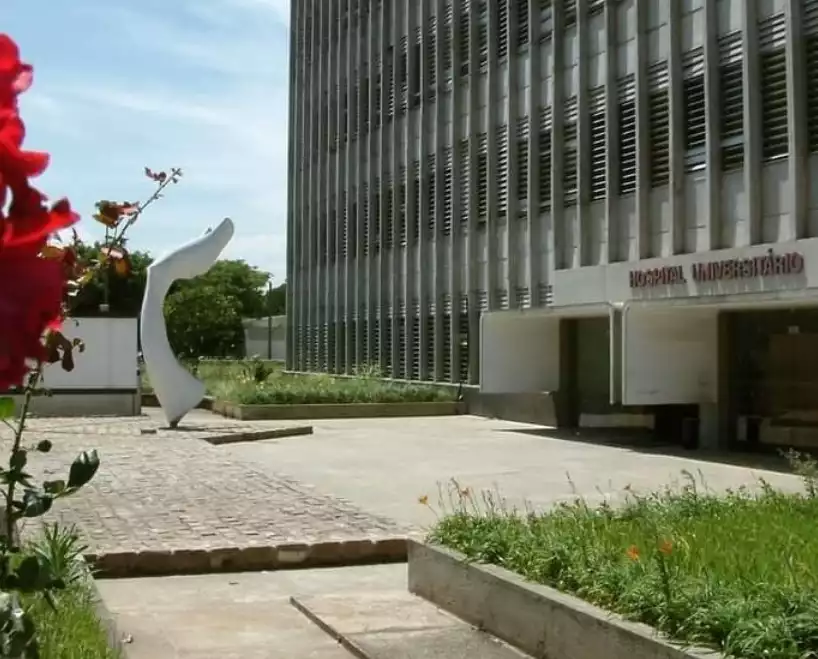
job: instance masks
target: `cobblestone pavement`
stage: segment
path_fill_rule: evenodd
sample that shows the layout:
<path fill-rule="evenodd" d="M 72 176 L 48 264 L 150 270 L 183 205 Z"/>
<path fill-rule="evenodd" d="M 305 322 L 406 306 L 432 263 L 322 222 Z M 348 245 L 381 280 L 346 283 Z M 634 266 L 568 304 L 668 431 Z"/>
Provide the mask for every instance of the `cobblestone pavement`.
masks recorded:
<path fill-rule="evenodd" d="M 141 572 L 204 571 L 211 568 L 249 567 L 248 560 L 259 568 L 276 567 L 285 562 L 330 563 L 340 561 L 326 553 L 341 544 L 350 562 L 363 562 L 379 543 L 397 559 L 409 528 L 399 526 L 388 519 L 365 513 L 346 501 L 324 495 L 309 486 L 200 440 L 214 433 L 222 434 L 274 426 L 276 422 L 236 422 L 197 410 L 180 430 L 158 429 L 163 423 L 154 415 L 137 418 L 32 419 L 27 437 L 27 445 L 48 437 L 55 447 L 48 455 L 31 453 L 29 471 L 37 477 L 66 478 L 71 461 L 82 450 L 97 449 L 102 463 L 94 480 L 76 495 L 56 502 L 55 512 L 63 522 L 77 524 L 94 556 L 114 561 L 103 568 L 122 574 Z M 305 551 L 321 543 L 331 548 L 312 559 L 292 554 L 292 547 Z M 288 557 L 264 552 L 273 547 L 290 547 Z M 220 552 L 219 565 L 207 564 L 207 553 Z M 174 554 L 182 564 L 169 568 L 167 555 Z M 10 432 L 3 428 L 0 437 L 7 440 Z M 236 552 L 251 550 L 243 559 Z"/>

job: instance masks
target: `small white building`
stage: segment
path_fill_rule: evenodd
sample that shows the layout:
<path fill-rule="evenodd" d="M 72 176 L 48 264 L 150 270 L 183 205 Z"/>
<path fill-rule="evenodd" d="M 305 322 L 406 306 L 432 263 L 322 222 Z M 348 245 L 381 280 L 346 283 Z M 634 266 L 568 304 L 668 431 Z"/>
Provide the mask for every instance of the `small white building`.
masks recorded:
<path fill-rule="evenodd" d="M 247 357 L 257 356 L 267 359 L 284 361 L 286 357 L 286 315 L 275 316 L 256 319 L 245 319 L 243 323 L 245 335 L 245 353 Z"/>

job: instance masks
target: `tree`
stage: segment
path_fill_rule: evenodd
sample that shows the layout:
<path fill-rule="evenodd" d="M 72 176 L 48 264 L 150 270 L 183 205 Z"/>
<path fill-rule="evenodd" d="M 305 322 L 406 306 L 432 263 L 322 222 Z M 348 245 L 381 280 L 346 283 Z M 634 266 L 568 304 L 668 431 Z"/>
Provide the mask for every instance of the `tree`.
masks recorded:
<path fill-rule="evenodd" d="M 101 314 L 100 306 L 107 301 L 110 315 L 125 317 L 134 317 L 139 315 L 146 285 L 147 269 L 154 259 L 146 252 L 137 251 L 128 253 L 125 268 L 118 268 L 116 263 L 109 265 L 107 274 L 101 269 L 95 271 L 91 280 L 84 284 L 69 303 L 70 315 L 77 317 L 97 316 Z M 78 259 L 85 263 L 100 262 L 103 245 L 99 241 L 92 245 L 77 244 Z"/>
<path fill-rule="evenodd" d="M 286 282 L 269 290 L 265 296 L 265 315 L 273 315 L 271 316 L 284 315 L 286 312 Z"/>
<path fill-rule="evenodd" d="M 240 304 L 238 300 L 225 293 L 223 289 L 199 282 L 199 285 L 181 287 L 167 296 L 165 308 L 165 315 L 169 341 L 176 355 L 183 359 L 197 359 L 202 356 L 215 357 L 236 357 L 243 356 L 244 348 L 244 332 L 239 312 Z"/>
<path fill-rule="evenodd" d="M 242 260 L 221 260 L 216 262 L 208 272 L 191 280 L 177 282 L 172 289 L 172 292 L 204 287 L 208 287 L 216 290 L 225 297 L 234 300 L 236 313 L 243 319 L 248 318 L 258 318 L 266 315 L 264 289 L 270 276 Z"/>

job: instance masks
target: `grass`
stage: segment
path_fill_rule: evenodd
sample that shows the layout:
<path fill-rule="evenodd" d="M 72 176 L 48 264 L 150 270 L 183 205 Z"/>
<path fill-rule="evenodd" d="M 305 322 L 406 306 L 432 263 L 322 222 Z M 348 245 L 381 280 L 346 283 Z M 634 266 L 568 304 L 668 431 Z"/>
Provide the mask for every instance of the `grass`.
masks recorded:
<path fill-rule="evenodd" d="M 65 527 L 55 523 L 44 525 L 40 533 L 27 543 L 27 548 L 52 575 L 61 579 L 66 585 L 65 589 L 52 593 L 57 605 L 52 608 L 41 594 L 26 595 L 22 600 L 23 606 L 31 613 L 37 632 L 41 659 L 119 659 L 119 653 L 109 648 L 107 634 L 98 618 L 95 594 L 89 582 L 89 570 L 80 559 L 87 548 L 81 541 L 75 527 Z"/>
<path fill-rule="evenodd" d="M 94 596 L 89 587 L 84 584 L 76 584 L 57 594 L 57 607 L 52 610 L 42 597 L 30 598 L 26 602 L 30 607 L 38 632 L 41 659 L 117 659 L 120 655 L 109 648 L 106 633 L 102 627 L 96 613 Z"/>
<path fill-rule="evenodd" d="M 626 617 L 656 627 L 680 642 L 707 646 L 742 659 L 816 659 L 818 653 L 818 499 L 815 495 L 815 479 L 804 478 L 808 486 L 805 494 L 782 493 L 762 482 L 759 491 L 738 490 L 720 496 L 703 489 L 690 475 L 686 486 L 640 497 L 630 492 L 623 506 L 588 506 L 581 498 L 544 513 L 523 513 L 507 510 L 498 497 L 489 493 L 478 497 L 454 483 L 430 540 L 459 551 L 472 560 L 502 566 L 535 582 L 554 587 Z"/>
<path fill-rule="evenodd" d="M 211 363 L 204 361 L 199 364 L 198 374 L 214 397 L 236 403 L 248 405 L 281 404 L 321 404 L 453 401 L 458 393 L 452 388 L 423 383 L 402 383 L 383 379 L 377 369 L 361 369 L 357 377 L 334 377 L 326 374 L 306 375 L 285 373 L 282 367 L 258 360 L 242 360 L 233 364 L 221 362 Z"/>

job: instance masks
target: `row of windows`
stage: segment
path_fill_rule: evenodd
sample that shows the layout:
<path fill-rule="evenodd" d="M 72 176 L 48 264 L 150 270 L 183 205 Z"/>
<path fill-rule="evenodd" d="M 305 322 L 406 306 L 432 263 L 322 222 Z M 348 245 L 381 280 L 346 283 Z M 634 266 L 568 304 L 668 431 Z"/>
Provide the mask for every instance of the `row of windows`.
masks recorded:
<path fill-rule="evenodd" d="M 422 373 L 425 380 L 436 380 L 435 348 L 436 326 L 434 317 L 426 317 L 426 351 L 421 351 L 422 318 L 401 316 L 397 320 L 397 333 L 393 333 L 393 323 L 388 319 L 381 325 L 381 319 L 363 320 L 297 327 L 294 332 L 294 344 L 293 366 L 296 370 L 341 373 L 377 367 L 384 377 L 420 381 Z M 452 328 L 452 315 L 441 316 L 440 349 L 441 353 L 440 376 L 443 381 L 469 383 L 476 382 L 477 373 L 471 373 L 469 366 L 469 319 L 467 314 L 459 315 L 457 335 L 457 363 L 453 359 Z M 406 361 L 407 340 L 411 336 L 411 359 Z M 397 361 L 393 360 L 393 348 L 398 350 Z"/>
<path fill-rule="evenodd" d="M 421 103 L 419 79 L 407 90 L 405 65 L 399 65 L 397 79 L 392 75 L 391 58 L 387 56 L 384 73 L 389 91 L 385 108 L 381 108 L 381 82 L 377 79 L 370 115 L 370 81 L 366 77 L 356 82 L 352 95 L 348 96 L 345 83 L 336 86 L 332 93 L 325 93 L 321 104 L 313 109 L 313 126 L 321 126 L 311 151 L 314 162 L 321 153 L 335 153 L 341 145 L 356 140 L 396 117 L 395 85 L 402 89 L 397 107 L 400 113 Z M 788 107 L 784 15 L 778 14 L 759 23 L 759 99 L 762 124 L 762 155 L 768 161 L 788 154 Z M 735 32 L 719 37 L 718 91 L 720 98 L 721 163 L 724 171 L 742 168 L 744 155 L 744 80 L 741 33 Z M 706 98 L 703 50 L 699 48 L 684 54 L 683 62 L 682 101 L 686 172 L 703 168 L 705 163 Z M 665 185 L 669 175 L 669 158 L 666 152 L 669 147 L 669 117 L 667 64 L 662 62 L 651 66 L 648 73 L 648 132 L 651 142 L 651 185 Z M 631 75 L 617 82 L 617 129 L 611 133 L 621 137 L 617 194 L 627 194 L 635 189 L 636 133 L 635 82 Z M 604 198 L 604 161 L 607 150 L 604 105 L 605 89 L 590 90 L 591 104 L 586 108 L 590 115 L 592 199 Z M 814 73 L 818 64 L 818 22 L 815 31 L 808 31 L 804 43 L 807 76 L 806 113 L 811 151 L 818 151 L 818 74 Z M 576 121 L 567 120 L 565 126 L 565 203 L 572 204 L 576 198 Z M 308 152 L 305 148 L 302 159 L 302 170 L 306 165 Z M 426 98 L 434 98 L 436 90 L 431 87 Z M 420 62 L 419 43 L 414 57 Z M 435 48 L 434 41 L 427 41 L 427 48 Z M 426 58 L 427 64 L 434 59 L 433 55 Z"/>

